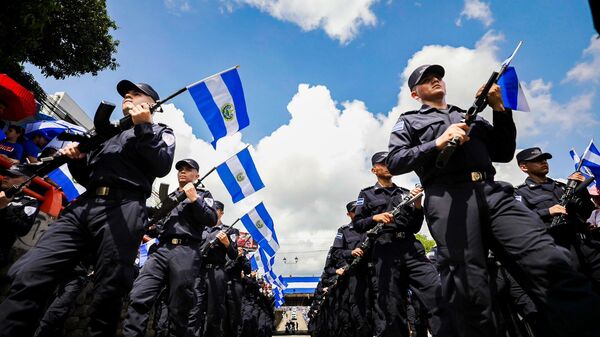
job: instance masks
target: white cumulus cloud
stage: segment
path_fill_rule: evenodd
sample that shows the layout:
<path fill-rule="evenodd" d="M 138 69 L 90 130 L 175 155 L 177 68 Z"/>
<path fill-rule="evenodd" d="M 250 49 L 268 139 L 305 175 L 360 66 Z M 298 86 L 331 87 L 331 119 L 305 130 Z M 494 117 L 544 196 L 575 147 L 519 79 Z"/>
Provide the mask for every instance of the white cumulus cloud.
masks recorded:
<path fill-rule="evenodd" d="M 583 51 L 583 56 L 587 59 L 577 64 L 567 72 L 564 82 L 572 81 L 579 82 L 587 82 L 592 81 L 597 83 L 600 78 L 600 40 L 594 35 L 590 40 L 589 46 Z"/>
<path fill-rule="evenodd" d="M 284 275 L 320 275 L 327 251 L 333 240 L 338 227 L 349 222 L 345 214 L 345 203 L 355 199 L 361 189 L 375 183 L 375 178 L 370 171 L 370 158 L 373 153 L 387 149 L 390 131 L 400 114 L 419 106 L 410 96 L 406 81 L 413 69 L 422 64 L 440 64 L 445 67 L 448 92 L 447 102 L 463 107 L 470 106 L 477 90 L 500 64 L 497 43 L 503 39 L 501 34 L 487 32 L 474 47 L 433 45 L 425 46 L 410 58 L 401 73 L 403 83 L 398 93 L 398 104 L 385 115 L 371 113 L 364 102 L 358 100 L 337 102 L 334 94 L 324 85 L 299 84 L 297 92 L 291 99 L 287 107 L 290 117 L 289 122 L 258 141 L 250 150 L 266 187 L 252 196 L 234 205 L 216 173 L 206 179 L 206 185 L 216 198 L 225 202 L 225 223 L 231 223 L 262 200 L 274 220 L 281 248 L 277 256 L 275 270 Z M 524 86 L 532 112 L 528 113 L 514 112 L 520 139 L 533 134 L 541 127 L 551 127 L 555 131 L 558 123 L 563 131 L 573 130 L 574 126 L 564 115 L 563 109 L 589 115 L 592 94 L 585 94 L 561 105 L 551 96 L 552 84 L 537 78 Z M 167 103 L 164 114 L 156 116 L 156 120 L 172 126 L 177 138 L 176 160 L 191 156 L 200 163 L 201 171 L 205 172 L 243 148 L 245 144 L 240 134 L 220 140 L 216 152 L 208 142 L 193 137 L 191 127 L 184 121 L 184 112 Z M 517 184 L 525 179 L 513 161 L 508 164 L 497 165 L 498 178 Z M 418 181 L 413 173 L 393 178 L 398 185 L 410 187 Z M 174 170 L 168 177 L 159 180 L 173 184 L 176 179 Z M 292 261 L 297 255 L 299 264 L 282 264 L 282 258 Z M 483 115 L 491 120 L 489 111 Z M 187 111 L 192 115 L 198 111 Z M 558 118 L 559 123 L 551 121 Z M 425 225 L 423 232 L 428 233 Z"/>
<path fill-rule="evenodd" d="M 301 27 L 304 31 L 311 31 L 317 29 L 323 29 L 327 35 L 343 44 L 350 42 L 358 34 L 359 30 L 363 27 L 376 25 L 377 19 L 370 7 L 378 0 L 329 0 L 325 1 L 317 0 L 225 0 L 224 3 L 227 9 L 231 11 L 233 8 L 232 3 L 245 4 L 258 9 L 280 20 L 294 23 Z"/>
<path fill-rule="evenodd" d="M 455 22 L 457 26 L 461 26 L 463 18 L 481 21 L 485 27 L 489 27 L 494 21 L 492 12 L 490 8 L 490 4 L 479 0 L 465 0 L 463 9 L 459 17 Z"/>

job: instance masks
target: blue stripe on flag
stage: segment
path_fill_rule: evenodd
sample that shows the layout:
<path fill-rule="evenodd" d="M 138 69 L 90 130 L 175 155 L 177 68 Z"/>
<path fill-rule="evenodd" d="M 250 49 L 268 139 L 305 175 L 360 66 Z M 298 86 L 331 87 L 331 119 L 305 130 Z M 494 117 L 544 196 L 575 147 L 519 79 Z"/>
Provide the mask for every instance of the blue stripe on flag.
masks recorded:
<path fill-rule="evenodd" d="M 56 184 L 60 186 L 66 197 L 69 202 L 73 200 L 79 196 L 79 192 L 74 185 L 71 179 L 62 171 L 62 167 L 55 170 L 48 174 L 48 177 L 53 180 Z"/>
<path fill-rule="evenodd" d="M 244 196 L 239 184 L 235 178 L 233 174 L 229 168 L 226 164 L 222 164 L 217 167 L 217 171 L 226 188 L 232 197 L 233 202 L 235 203 L 240 200 L 244 199 Z"/>
<path fill-rule="evenodd" d="M 259 175 L 253 160 L 251 156 L 248 148 L 243 149 L 245 150 L 240 151 L 237 155 L 245 170 L 248 178 L 255 191 L 257 191 L 264 187 L 264 184 L 261 179 Z"/>
<path fill-rule="evenodd" d="M 501 92 L 503 100 L 505 106 L 514 110 L 525 111 L 530 111 L 523 92 L 520 87 L 519 81 L 514 67 L 508 67 L 499 79 L 498 84 L 501 88 Z"/>
<path fill-rule="evenodd" d="M 253 254 L 250 259 L 251 269 L 253 271 L 255 271 L 259 269 L 258 262 L 257 264 L 256 258 Z"/>
<path fill-rule="evenodd" d="M 223 81 L 227 87 L 234 102 L 235 109 L 236 113 L 236 117 L 238 121 L 239 131 L 249 125 L 249 118 L 247 112 L 245 100 L 242 85 L 237 69 L 221 74 Z"/>
<path fill-rule="evenodd" d="M 215 147 L 216 141 L 221 138 L 227 135 L 227 131 L 220 109 L 216 104 L 208 88 L 204 82 L 201 82 L 193 86 L 187 88 L 189 92 L 195 102 L 198 109 L 205 120 L 213 136 L 214 142 L 213 147 Z"/>

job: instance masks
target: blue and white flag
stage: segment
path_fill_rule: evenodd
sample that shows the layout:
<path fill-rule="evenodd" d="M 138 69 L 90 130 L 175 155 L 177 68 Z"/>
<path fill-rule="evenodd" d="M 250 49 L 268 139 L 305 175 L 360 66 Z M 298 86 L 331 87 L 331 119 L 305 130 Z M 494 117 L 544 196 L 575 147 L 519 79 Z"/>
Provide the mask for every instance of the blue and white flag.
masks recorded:
<path fill-rule="evenodd" d="M 528 112 L 530 111 L 528 104 L 521 86 L 520 84 L 514 67 L 508 67 L 502 75 L 497 82 L 501 89 L 502 96 L 505 107 L 507 107 L 513 110 Z"/>
<path fill-rule="evenodd" d="M 223 137 L 234 134 L 249 125 L 249 120 L 244 95 L 240 78 L 236 67 L 230 69 L 201 81 L 190 85 L 187 88 L 209 128 L 212 134 L 214 139 L 211 143 L 215 149 L 217 140 Z"/>
<path fill-rule="evenodd" d="M 315 292 L 317 286 L 320 279 L 319 277 L 284 277 L 283 280 L 287 286 L 283 293 L 288 294 L 311 294 Z"/>
<path fill-rule="evenodd" d="M 581 161 L 581 166 L 588 168 L 591 172 L 596 178 L 596 183 L 598 183 L 598 179 L 600 179 L 600 152 L 595 145 L 592 140 L 582 156 Z"/>
<path fill-rule="evenodd" d="M 264 186 L 248 149 L 247 147 L 218 166 L 217 167 L 217 171 L 220 177 L 231 196 L 234 203 L 239 201 L 259 190 L 263 188 Z"/>
<path fill-rule="evenodd" d="M 272 258 L 279 249 L 279 243 L 275 232 L 273 220 L 267 211 L 263 203 L 262 202 L 245 215 L 241 217 L 241 221 L 248 232 L 257 243 L 260 248 L 259 250 L 263 250 Z"/>
<path fill-rule="evenodd" d="M 48 174 L 48 178 L 54 181 L 61 189 L 69 202 L 77 198 L 77 197 L 86 190 L 82 186 L 74 183 L 69 174 L 67 165 L 65 164 L 53 171 Z"/>
<path fill-rule="evenodd" d="M 158 243 L 158 239 L 154 238 L 142 244 L 141 244 L 138 251 L 138 267 L 142 267 L 148 259 L 148 255 L 150 248 L 153 244 Z"/>
<path fill-rule="evenodd" d="M 579 170 L 583 174 L 586 179 L 591 176 L 595 176 L 594 175 L 589 168 L 584 166 L 580 167 L 579 167 L 581 160 L 576 151 L 572 148 L 569 152 L 572 159 L 573 159 L 575 170 Z M 588 188 L 592 188 L 596 185 L 595 181 L 588 186 Z"/>

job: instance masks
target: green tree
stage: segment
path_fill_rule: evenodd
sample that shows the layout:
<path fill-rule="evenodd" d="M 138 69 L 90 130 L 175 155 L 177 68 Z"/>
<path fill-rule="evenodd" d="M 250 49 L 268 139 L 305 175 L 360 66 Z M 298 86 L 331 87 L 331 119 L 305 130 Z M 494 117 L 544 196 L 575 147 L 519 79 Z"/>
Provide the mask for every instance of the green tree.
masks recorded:
<path fill-rule="evenodd" d="M 119 42 L 110 35 L 111 31 L 117 28 L 116 23 L 107 15 L 105 0 L 19 0 L 17 1 L 3 1 L 0 11 L 0 72 L 6 73 L 24 86 L 33 91 L 38 98 L 43 96 L 43 90 L 31 75 L 24 70 L 23 63 L 29 63 L 40 68 L 43 74 L 58 79 L 90 73 L 95 76 L 100 71 L 106 69 L 114 70 L 118 65 L 114 56 Z"/>
<path fill-rule="evenodd" d="M 418 233 L 417 232 L 416 237 L 421 243 L 422 243 L 424 247 L 426 252 L 429 253 L 432 249 L 432 248 L 436 246 L 436 242 L 432 239 L 429 238 L 425 235 Z"/>

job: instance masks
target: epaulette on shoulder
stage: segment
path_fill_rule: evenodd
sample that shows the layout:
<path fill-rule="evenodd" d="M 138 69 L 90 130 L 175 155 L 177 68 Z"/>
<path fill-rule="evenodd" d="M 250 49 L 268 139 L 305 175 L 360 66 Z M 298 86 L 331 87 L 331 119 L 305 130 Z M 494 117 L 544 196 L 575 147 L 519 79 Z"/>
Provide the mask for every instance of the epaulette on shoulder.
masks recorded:
<path fill-rule="evenodd" d="M 361 189 L 360 193 L 361 192 L 373 189 L 376 187 L 373 185 L 366 187 L 362 189 Z"/>
<path fill-rule="evenodd" d="M 415 114 L 419 112 L 419 110 L 412 110 L 410 111 L 404 112 L 404 113 L 399 116 L 401 117 L 405 115 L 408 115 Z"/>
<path fill-rule="evenodd" d="M 346 224 L 344 225 L 343 225 L 339 228 L 342 229 L 346 229 L 350 227 L 350 224 Z"/>
<path fill-rule="evenodd" d="M 515 186 L 515 189 L 519 189 L 523 187 L 526 187 L 527 185 L 528 184 L 524 182 L 520 184 Z"/>

